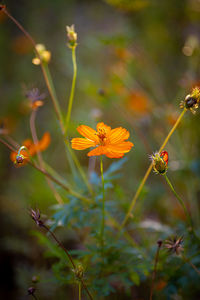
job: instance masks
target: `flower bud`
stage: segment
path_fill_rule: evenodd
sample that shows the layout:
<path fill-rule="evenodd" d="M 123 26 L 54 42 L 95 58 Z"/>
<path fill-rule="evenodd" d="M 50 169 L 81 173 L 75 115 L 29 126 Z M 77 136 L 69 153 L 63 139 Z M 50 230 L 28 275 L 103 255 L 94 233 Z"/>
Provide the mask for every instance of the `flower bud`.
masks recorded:
<path fill-rule="evenodd" d="M 36 49 L 40 57 L 36 57 L 32 59 L 32 63 L 36 65 L 38 65 L 42 62 L 41 61 L 48 64 L 50 62 L 51 56 L 51 52 L 46 50 L 45 46 L 42 44 L 37 44 L 36 47 Z"/>
<path fill-rule="evenodd" d="M 83 278 L 84 270 L 82 265 L 80 264 L 79 263 L 74 271 L 76 278 L 79 280 Z"/>
<path fill-rule="evenodd" d="M 67 35 L 68 39 L 68 45 L 71 49 L 72 48 L 77 46 L 77 33 L 75 31 L 74 25 L 70 25 L 72 26 L 66 26 Z"/>
<path fill-rule="evenodd" d="M 158 152 L 151 156 L 152 161 L 153 163 L 153 167 L 154 171 L 158 174 L 162 174 L 163 175 L 167 172 L 168 166 L 168 155 L 167 151 L 161 151 L 163 152 L 159 153 Z"/>

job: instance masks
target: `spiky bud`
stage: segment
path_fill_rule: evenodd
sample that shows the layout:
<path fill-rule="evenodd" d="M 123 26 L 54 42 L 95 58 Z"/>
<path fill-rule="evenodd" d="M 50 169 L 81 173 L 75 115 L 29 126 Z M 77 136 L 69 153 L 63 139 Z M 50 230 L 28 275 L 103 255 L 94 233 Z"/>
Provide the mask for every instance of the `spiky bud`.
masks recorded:
<path fill-rule="evenodd" d="M 160 153 L 157 152 L 151 156 L 151 159 L 153 163 L 153 168 L 155 172 L 155 173 L 164 175 L 167 171 L 168 167 L 168 155 L 167 151 L 163 151 Z"/>

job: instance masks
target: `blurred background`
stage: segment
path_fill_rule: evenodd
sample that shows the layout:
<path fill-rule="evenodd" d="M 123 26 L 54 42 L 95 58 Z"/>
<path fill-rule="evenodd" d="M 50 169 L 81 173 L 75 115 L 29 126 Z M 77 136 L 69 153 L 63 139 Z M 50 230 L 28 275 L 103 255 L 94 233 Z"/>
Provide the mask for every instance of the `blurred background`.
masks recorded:
<path fill-rule="evenodd" d="M 114 128 L 121 126 L 130 130 L 130 140 L 136 145 L 127 156 L 128 160 L 124 165 L 121 178 L 115 180 L 115 197 L 120 200 L 122 212 L 126 212 L 133 195 L 149 163 L 149 155 L 158 149 L 180 113 L 179 103 L 190 92 L 192 87 L 200 85 L 200 0 L 170 0 L 166 1 L 148 0 L 68 0 L 18 1 L 6 0 L 7 9 L 25 28 L 33 37 L 37 43 L 43 43 L 53 56 L 49 65 L 63 112 L 66 112 L 73 73 L 70 49 L 67 46 L 66 25 L 74 24 L 78 37 L 77 55 L 78 75 L 73 109 L 69 134 L 70 138 L 78 136 L 75 128 L 81 123 L 95 128 L 97 121 L 102 121 Z M 32 275 L 40 276 L 42 282 L 39 286 L 40 299 L 64 299 L 66 290 L 65 286 L 60 286 L 58 281 L 54 280 L 51 268 L 51 261 L 42 257 L 44 248 L 38 244 L 32 233 L 35 227 L 28 213 L 29 207 L 39 207 L 44 214 L 52 214 L 52 208 L 56 201 L 43 176 L 29 166 L 16 169 L 10 159 L 10 151 L 1 144 L 0 149 L 0 206 L 1 254 L 0 263 L 3 276 L 0 282 L 1 288 L 0 295 L 2 299 L 26 299 L 27 289 L 32 283 Z M 24 140 L 31 138 L 29 122 L 31 112 L 25 94 L 33 88 L 39 88 L 40 92 L 45 94 L 44 105 L 38 110 L 36 118 L 36 129 L 40 140 L 45 132 L 50 132 L 51 141 L 43 156 L 45 160 L 76 187 L 69 164 L 65 157 L 63 144 L 53 107 L 39 66 L 33 65 L 34 52 L 30 43 L 23 34 L 4 14 L 0 12 L 0 96 L 1 100 L 0 119 L 0 134 L 7 134 L 21 145 Z M 165 149 L 169 152 L 169 176 L 176 187 L 178 193 L 182 195 L 187 206 L 191 211 L 195 225 L 199 227 L 200 187 L 200 140 L 199 111 L 195 116 L 188 112 Z M 158 224 L 176 228 L 184 218 L 184 214 L 163 180 L 152 173 L 135 208 L 136 217 L 140 222 L 151 221 L 147 227 L 155 226 L 156 233 L 152 238 L 154 243 L 159 235 Z M 88 164 L 87 152 L 79 151 L 77 155 L 88 175 L 91 167 L 99 172 L 98 161 Z M 66 243 L 73 245 L 74 237 L 64 228 L 59 234 Z M 111 160 L 105 159 L 105 170 L 110 165 Z M 144 233 L 144 240 L 148 238 L 148 232 Z M 147 299 L 141 294 L 141 299 Z"/>

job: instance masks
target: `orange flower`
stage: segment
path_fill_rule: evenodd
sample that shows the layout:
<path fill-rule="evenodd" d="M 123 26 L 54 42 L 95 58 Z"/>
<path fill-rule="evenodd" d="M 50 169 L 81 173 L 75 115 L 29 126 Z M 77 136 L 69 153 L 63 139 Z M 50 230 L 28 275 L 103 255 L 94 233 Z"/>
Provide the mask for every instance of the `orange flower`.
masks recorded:
<path fill-rule="evenodd" d="M 149 113 L 151 110 L 151 105 L 150 101 L 146 96 L 146 95 L 139 91 L 133 91 L 135 92 L 131 92 L 127 99 L 127 108 L 131 110 L 131 111 L 140 115 L 144 115 Z"/>
<path fill-rule="evenodd" d="M 24 156 L 23 157 L 23 161 L 24 162 L 20 163 L 20 166 L 22 166 L 27 163 L 27 159 L 28 161 L 30 156 L 34 156 L 38 151 L 42 151 L 46 150 L 50 143 L 51 139 L 49 132 L 46 132 L 41 139 L 37 144 L 34 144 L 31 139 L 29 139 L 25 140 L 22 144 L 28 149 L 28 151 L 24 149 L 25 150 L 20 151 L 20 155 Z M 15 163 L 16 162 L 16 158 L 18 155 L 18 153 L 13 151 L 12 153 L 11 151 L 10 157 L 11 161 Z"/>
<path fill-rule="evenodd" d="M 119 158 L 123 157 L 125 153 L 129 152 L 133 145 L 130 141 L 126 141 L 130 135 L 128 131 L 124 128 L 120 127 L 113 129 L 109 126 L 105 125 L 103 122 L 97 123 L 97 131 L 85 125 L 80 125 L 76 130 L 85 138 L 73 138 L 71 142 L 72 144 L 72 148 L 78 150 L 83 150 L 92 147 L 96 147 L 86 155 L 91 156 L 105 155 L 110 158 Z"/>

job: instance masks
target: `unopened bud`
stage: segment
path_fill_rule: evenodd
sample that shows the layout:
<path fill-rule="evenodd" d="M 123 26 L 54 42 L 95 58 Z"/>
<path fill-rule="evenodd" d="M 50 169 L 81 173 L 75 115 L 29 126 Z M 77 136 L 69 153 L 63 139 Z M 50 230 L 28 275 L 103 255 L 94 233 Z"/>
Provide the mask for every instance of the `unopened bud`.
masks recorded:
<path fill-rule="evenodd" d="M 36 49 L 40 57 L 36 57 L 32 59 L 32 63 L 36 65 L 38 65 L 42 62 L 49 63 L 51 58 L 51 52 L 46 50 L 45 46 L 42 44 L 37 44 L 36 47 Z"/>
<path fill-rule="evenodd" d="M 153 167 L 154 171 L 158 174 L 162 174 L 163 175 L 167 172 L 168 166 L 168 155 L 167 151 L 163 151 L 160 153 L 156 153 L 153 155 L 151 157 L 153 163 Z"/>
<path fill-rule="evenodd" d="M 72 26 L 66 26 L 66 28 L 68 40 L 69 43 L 68 44 L 69 47 L 72 48 L 77 46 L 77 32 L 76 34 L 74 25 L 70 25 Z"/>
<path fill-rule="evenodd" d="M 80 264 L 79 263 L 74 271 L 76 278 L 79 280 L 83 278 L 84 270 L 82 265 Z"/>

